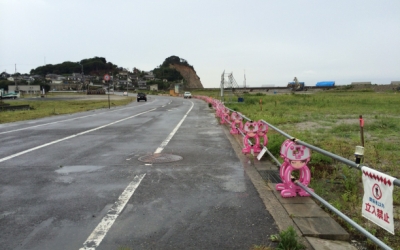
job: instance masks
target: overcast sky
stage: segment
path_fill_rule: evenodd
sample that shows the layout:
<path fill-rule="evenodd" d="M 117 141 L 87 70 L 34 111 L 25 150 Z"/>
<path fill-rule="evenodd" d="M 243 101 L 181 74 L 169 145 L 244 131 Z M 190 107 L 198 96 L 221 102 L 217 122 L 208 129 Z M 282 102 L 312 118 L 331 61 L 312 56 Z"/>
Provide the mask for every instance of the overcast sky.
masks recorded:
<path fill-rule="evenodd" d="M 219 87 L 222 72 L 232 73 L 239 84 L 243 84 L 245 72 L 248 86 L 284 86 L 295 77 L 313 87 L 318 81 L 334 80 L 337 85 L 345 85 L 355 81 L 368 81 L 379 84 L 388 84 L 392 81 L 400 81 L 400 0 L 394 0 L 252 0 L 243 1 L 233 0 L 123 0 L 0 0 L 0 72 L 14 73 L 16 63 L 17 72 L 24 73 L 44 64 L 57 64 L 66 61 L 74 62 L 97 56 L 130 70 L 135 67 L 148 72 L 158 66 L 168 57 L 174 55 L 187 60 L 195 69 L 204 87 Z"/>

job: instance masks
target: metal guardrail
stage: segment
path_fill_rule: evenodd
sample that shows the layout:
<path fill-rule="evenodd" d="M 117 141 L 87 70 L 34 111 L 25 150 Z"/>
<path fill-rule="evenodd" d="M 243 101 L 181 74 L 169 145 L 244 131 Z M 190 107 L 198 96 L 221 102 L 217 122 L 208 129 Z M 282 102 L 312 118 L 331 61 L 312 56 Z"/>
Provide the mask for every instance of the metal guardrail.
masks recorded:
<path fill-rule="evenodd" d="M 260 120 L 264 123 L 268 125 L 268 126 L 287 138 L 294 141 L 298 144 L 303 145 L 313 150 L 322 154 L 345 164 L 353 168 L 359 169 L 360 171 L 363 166 L 367 167 L 367 165 L 362 164 L 358 164 L 353 161 L 337 155 L 330 152 L 317 147 L 295 138 L 284 132 L 267 122 L 263 120 Z M 393 184 L 397 186 L 400 186 L 400 180 L 395 178 Z"/>
<path fill-rule="evenodd" d="M 312 197 L 316 199 L 320 202 L 331 211 L 337 215 L 344 220 L 369 239 L 383 249 L 392 249 L 384 243 L 348 217 L 330 204 L 301 183 L 295 180 L 295 184 L 311 195 Z M 263 120 L 260 120 L 264 123 L 285 137 L 309 148 L 315 151 L 332 158 L 345 164 L 356 169 L 361 170 L 361 166 L 367 166 L 363 164 L 357 164 L 354 162 L 345 158 L 332 153 L 312 145 L 298 139 L 286 133 L 278 128 L 267 122 Z M 279 167 L 281 164 L 266 147 L 262 146 L 266 151 L 276 163 Z M 231 109 L 227 108 L 229 110 L 233 112 L 237 112 L 241 117 L 251 122 L 251 119 L 238 112 Z M 393 184 L 400 187 L 400 180 L 395 178 Z"/>

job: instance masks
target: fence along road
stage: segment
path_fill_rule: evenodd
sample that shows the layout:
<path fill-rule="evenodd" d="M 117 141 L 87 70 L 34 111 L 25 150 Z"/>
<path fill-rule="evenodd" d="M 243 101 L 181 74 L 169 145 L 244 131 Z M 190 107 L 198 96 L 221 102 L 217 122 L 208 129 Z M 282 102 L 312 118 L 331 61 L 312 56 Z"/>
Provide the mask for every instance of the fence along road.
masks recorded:
<path fill-rule="evenodd" d="M 0 152 L 0 185 L 1 189 L 0 204 L 0 245 L 5 249 L 117 249 L 124 246 L 134 249 L 181 249 L 186 248 L 209 249 L 213 248 L 248 249 L 253 245 L 270 245 L 269 236 L 278 232 L 271 215 L 267 212 L 253 185 L 250 181 L 224 133 L 214 118 L 214 114 L 203 101 L 164 97 L 155 97 L 152 101 L 131 104 L 123 108 L 114 108 L 109 111 L 103 110 L 2 125 L 0 131 L 4 139 Z"/>
<path fill-rule="evenodd" d="M 326 201 L 316 194 L 306 186 L 299 181 L 295 179 L 295 184 L 319 201 L 326 207 L 341 218 L 348 223 L 365 236 L 381 248 L 384 249 L 392 249 L 387 245 L 379 239 L 365 229 L 363 228 L 344 214 Z M 345 158 L 324 150 L 313 145 L 309 144 L 294 137 L 290 135 L 269 123 L 263 120 L 260 121 L 267 124 L 269 128 L 273 129 L 285 137 L 293 141 L 297 144 L 305 146 L 315 151 L 332 158 L 345 164 L 351 167 L 355 168 L 359 170 L 366 165 L 353 162 Z M 219 115 L 222 121 L 223 120 L 229 115 L 221 113 L 221 110 L 225 109 L 240 116 L 243 120 L 247 121 L 251 121 L 251 119 L 242 114 L 231 109 L 227 108 L 223 105 L 217 104 L 214 103 L 214 108 L 216 108 L 216 114 L 220 113 Z M 273 160 L 277 166 L 281 166 L 281 162 L 275 158 L 273 154 L 269 151 L 267 147 L 262 146 L 265 151 Z M 199 97 L 209 102 L 219 102 L 218 100 L 211 100 L 206 97 Z M 240 133 L 244 138 L 245 134 L 240 127 L 240 125 L 236 128 Z M 395 178 L 393 184 L 400 187 L 400 180 Z M 223 121 L 231 125 L 233 124 L 229 121 Z M 248 141 L 249 145 L 253 142 Z"/>

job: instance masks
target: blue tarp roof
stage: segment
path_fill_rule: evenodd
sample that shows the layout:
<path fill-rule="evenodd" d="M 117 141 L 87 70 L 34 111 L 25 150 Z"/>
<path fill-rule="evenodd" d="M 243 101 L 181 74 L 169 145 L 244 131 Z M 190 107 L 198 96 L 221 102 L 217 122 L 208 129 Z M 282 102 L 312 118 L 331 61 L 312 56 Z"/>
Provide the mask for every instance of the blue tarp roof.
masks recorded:
<path fill-rule="evenodd" d="M 320 81 L 322 82 L 317 82 L 316 86 L 321 87 L 331 87 L 335 86 L 335 81 Z"/>

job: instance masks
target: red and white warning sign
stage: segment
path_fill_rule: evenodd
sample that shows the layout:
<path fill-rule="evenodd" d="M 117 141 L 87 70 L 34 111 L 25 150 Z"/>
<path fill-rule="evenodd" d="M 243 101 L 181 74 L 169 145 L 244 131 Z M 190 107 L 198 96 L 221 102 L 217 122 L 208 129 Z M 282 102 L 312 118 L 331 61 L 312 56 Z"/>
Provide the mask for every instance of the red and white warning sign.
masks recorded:
<path fill-rule="evenodd" d="M 385 174 L 379 172 L 373 169 L 366 167 L 362 167 L 362 179 L 364 187 L 364 193 L 362 211 L 362 216 L 368 219 L 394 235 L 393 205 L 393 182 L 395 178 Z"/>

